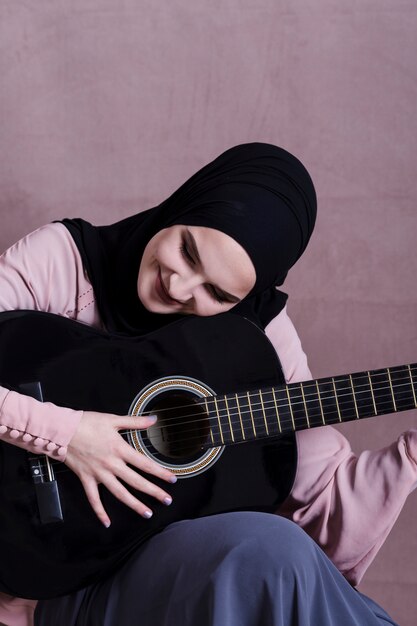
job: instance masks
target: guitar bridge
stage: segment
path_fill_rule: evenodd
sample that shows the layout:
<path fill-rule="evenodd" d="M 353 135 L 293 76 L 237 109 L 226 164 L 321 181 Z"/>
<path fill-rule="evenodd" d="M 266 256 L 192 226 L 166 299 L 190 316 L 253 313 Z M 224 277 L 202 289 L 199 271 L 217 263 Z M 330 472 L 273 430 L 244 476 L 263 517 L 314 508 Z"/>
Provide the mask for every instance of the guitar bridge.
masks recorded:
<path fill-rule="evenodd" d="M 63 521 L 63 516 L 60 499 L 58 485 L 55 478 L 52 464 L 48 456 L 45 455 L 29 456 L 29 467 L 34 484 L 38 507 L 41 524 L 49 524 Z M 19 391 L 24 394 L 33 397 L 42 402 L 43 398 L 41 386 L 40 382 L 32 382 L 19 385 Z"/>

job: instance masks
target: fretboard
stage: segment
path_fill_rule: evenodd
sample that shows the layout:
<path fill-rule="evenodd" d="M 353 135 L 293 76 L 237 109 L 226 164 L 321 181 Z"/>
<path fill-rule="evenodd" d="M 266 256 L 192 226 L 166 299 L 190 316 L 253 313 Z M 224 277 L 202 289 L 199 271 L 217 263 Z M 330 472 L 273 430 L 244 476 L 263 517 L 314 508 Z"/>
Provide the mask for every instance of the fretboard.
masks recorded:
<path fill-rule="evenodd" d="M 412 364 L 302 382 L 281 386 L 208 397 L 205 401 L 210 421 L 210 439 L 211 445 L 219 446 L 268 437 L 274 437 L 294 431 L 362 419 L 417 408 L 417 364 Z"/>

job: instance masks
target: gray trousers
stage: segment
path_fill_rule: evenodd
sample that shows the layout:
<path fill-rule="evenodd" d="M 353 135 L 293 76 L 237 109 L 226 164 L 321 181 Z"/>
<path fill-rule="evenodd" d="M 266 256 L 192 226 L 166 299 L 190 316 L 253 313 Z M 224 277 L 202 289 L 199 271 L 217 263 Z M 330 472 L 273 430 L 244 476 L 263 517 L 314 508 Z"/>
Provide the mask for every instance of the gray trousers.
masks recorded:
<path fill-rule="evenodd" d="M 175 523 L 149 540 L 111 578 L 65 597 L 39 602 L 35 615 L 35 626 L 336 626 L 368 626 L 395 625 L 394 621 L 374 602 L 351 587 L 317 545 L 294 523 L 274 515 L 252 512 L 236 512 Z"/>

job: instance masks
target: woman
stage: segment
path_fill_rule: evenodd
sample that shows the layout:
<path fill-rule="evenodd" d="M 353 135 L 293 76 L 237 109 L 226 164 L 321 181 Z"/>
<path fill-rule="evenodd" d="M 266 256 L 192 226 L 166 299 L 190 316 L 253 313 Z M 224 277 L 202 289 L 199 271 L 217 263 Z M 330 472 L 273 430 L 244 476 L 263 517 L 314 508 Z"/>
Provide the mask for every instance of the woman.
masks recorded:
<path fill-rule="evenodd" d="M 277 351 L 287 382 L 311 378 L 296 332 L 285 311 L 286 295 L 276 289 L 306 247 L 315 223 L 316 199 L 311 179 L 302 164 L 286 151 L 268 144 L 254 143 L 233 147 L 205 166 L 159 206 L 110 226 L 96 228 L 81 220 L 66 220 L 40 228 L 7 251 L 3 257 L 0 276 L 1 309 L 37 309 L 64 315 L 117 334 L 134 336 L 160 328 L 185 315 L 214 316 L 229 310 L 245 316 L 264 330 Z M 282 483 L 278 516 L 251 512 L 229 513 L 175 523 L 140 547 L 124 565 L 108 579 L 64 597 L 39 602 L 33 619 L 36 626 L 64 625 L 138 625 L 311 624 L 395 624 L 382 609 L 353 589 L 383 542 L 416 480 L 416 431 L 409 431 L 387 449 L 354 457 L 345 438 L 329 427 L 297 434 L 298 461 L 293 454 L 288 480 Z M 101 483 L 120 500 L 146 518 L 154 513 L 139 500 L 141 491 L 169 505 L 170 494 L 152 483 L 152 475 L 174 482 L 175 476 L 134 452 L 117 433 L 122 428 L 147 428 L 151 422 L 146 418 L 134 418 L 62 409 L 2 389 L 0 425 L 3 440 L 63 460 L 80 478 L 92 508 L 103 525 L 112 523 L 100 500 L 97 485 Z M 34 603 L 2 595 L 0 620 L 9 626 L 31 624 Z M 339 570 L 304 532 L 285 516 L 306 530 L 325 551 Z M 137 497 L 131 496 L 120 480 L 138 489 Z M 137 475 L 126 463 L 141 469 L 148 478 Z"/>

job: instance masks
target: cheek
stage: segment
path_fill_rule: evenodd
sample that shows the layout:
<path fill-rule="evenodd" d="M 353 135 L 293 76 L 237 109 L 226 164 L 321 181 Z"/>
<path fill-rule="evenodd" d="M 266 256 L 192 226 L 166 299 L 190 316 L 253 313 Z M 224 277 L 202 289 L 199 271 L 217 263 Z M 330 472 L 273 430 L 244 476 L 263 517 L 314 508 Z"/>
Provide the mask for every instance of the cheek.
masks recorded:
<path fill-rule="evenodd" d="M 149 291 L 151 283 L 154 281 L 156 272 L 155 271 L 155 263 L 152 249 L 146 249 L 143 256 L 139 267 L 137 283 L 137 289 L 139 297 L 144 296 L 145 292 Z"/>
<path fill-rule="evenodd" d="M 178 270 L 178 265 L 181 258 L 180 247 L 180 243 L 177 238 L 167 238 L 162 240 L 155 246 L 154 251 L 153 260 L 168 270 L 171 269 Z"/>
<path fill-rule="evenodd" d="M 162 252 L 164 247 L 162 243 L 161 244 L 157 241 L 150 243 L 149 248 L 146 248 L 142 259 L 141 265 L 143 278 L 146 280 L 150 280 L 153 276 L 154 279 L 158 266 L 162 264 L 163 266 L 163 262 L 162 260 L 163 256 Z"/>

